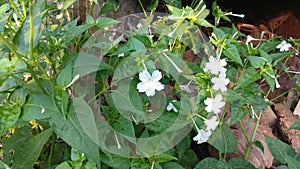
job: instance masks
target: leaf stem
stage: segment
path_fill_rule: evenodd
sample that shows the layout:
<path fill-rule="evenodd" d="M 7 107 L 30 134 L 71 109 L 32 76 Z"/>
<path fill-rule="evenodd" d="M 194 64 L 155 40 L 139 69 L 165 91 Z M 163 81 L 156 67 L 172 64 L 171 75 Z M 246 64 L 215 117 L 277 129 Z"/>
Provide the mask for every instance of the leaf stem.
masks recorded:
<path fill-rule="evenodd" d="M 34 26 L 33 19 L 33 3 L 32 1 L 34 0 L 29 0 L 29 18 L 30 30 L 29 45 L 29 58 L 32 62 L 33 58 L 33 42 L 34 32 L 33 30 Z"/>
<path fill-rule="evenodd" d="M 54 148 L 57 136 L 56 138 L 56 134 L 53 133 L 52 135 L 51 144 L 50 150 L 48 158 L 48 166 L 51 166 L 52 159 L 53 153 Z"/>
<path fill-rule="evenodd" d="M 0 41 L 1 39 L 10 50 L 12 52 L 13 52 L 14 55 L 19 56 L 19 55 L 16 50 L 14 46 L 7 41 L 8 40 L 4 38 L 3 34 L 0 33 Z"/>
<path fill-rule="evenodd" d="M 18 17 L 22 19 L 23 17 L 20 13 L 16 6 L 12 0 L 9 0 L 9 4 L 10 3 L 12 7 L 15 11 L 18 16 Z"/>
<path fill-rule="evenodd" d="M 254 130 L 253 130 L 250 142 L 248 144 L 244 158 L 246 161 L 249 155 L 254 141 L 257 131 L 259 124 L 262 114 L 263 111 L 261 110 L 259 113 L 259 115 L 255 124 Z"/>
<path fill-rule="evenodd" d="M 146 11 L 144 8 L 143 4 L 142 4 L 141 0 L 138 0 L 139 3 L 146 18 L 148 18 Z"/>

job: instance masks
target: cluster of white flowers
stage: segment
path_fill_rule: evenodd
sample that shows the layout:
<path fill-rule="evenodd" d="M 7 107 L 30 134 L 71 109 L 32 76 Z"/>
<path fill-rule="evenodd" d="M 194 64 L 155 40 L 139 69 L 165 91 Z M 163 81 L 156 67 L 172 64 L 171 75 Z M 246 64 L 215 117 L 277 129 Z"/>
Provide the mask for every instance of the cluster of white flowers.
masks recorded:
<path fill-rule="evenodd" d="M 230 82 L 228 78 L 226 78 L 226 71 L 227 69 L 225 67 L 227 63 L 225 59 L 218 59 L 212 56 L 209 57 L 209 62 L 206 63 L 204 70 L 205 72 L 209 72 L 213 76 L 211 79 L 212 86 L 212 90 L 217 94 L 204 100 L 204 104 L 206 105 L 205 110 L 210 113 L 214 114 L 211 119 L 205 119 L 203 123 L 207 126 L 205 130 L 201 129 L 199 129 L 196 127 L 198 131 L 198 134 L 192 140 L 197 141 L 197 145 L 207 141 L 212 133 L 213 130 L 218 126 L 219 122 L 217 116 L 221 111 L 222 107 L 224 107 L 226 103 L 222 101 L 222 95 L 219 93 L 225 92 L 227 91 L 227 87 L 226 87 L 229 83 Z"/>

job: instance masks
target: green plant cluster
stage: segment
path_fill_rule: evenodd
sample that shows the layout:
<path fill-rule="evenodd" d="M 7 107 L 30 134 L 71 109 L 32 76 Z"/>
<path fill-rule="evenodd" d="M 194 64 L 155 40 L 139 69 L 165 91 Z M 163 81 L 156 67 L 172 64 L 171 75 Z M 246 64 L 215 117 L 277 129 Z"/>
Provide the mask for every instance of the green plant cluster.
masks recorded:
<path fill-rule="evenodd" d="M 84 23 L 78 24 L 78 18 L 72 19 L 69 13 L 69 8 L 75 0 L 66 0 L 60 3 L 42 0 L 11 0 L 0 3 L 0 140 L 0 168 L 54 168 L 58 169 L 79 168 L 149 168 L 153 169 L 208 168 L 256 168 L 247 161 L 252 146 L 258 146 L 263 152 L 264 148 L 255 138 L 258 126 L 264 110 L 276 99 L 268 100 L 268 95 L 281 85 L 276 81 L 282 74 L 289 74 L 290 78 L 296 78 L 285 65 L 286 61 L 298 52 L 299 43 L 291 38 L 286 41 L 291 45 L 289 51 L 281 52 L 277 47 L 283 42 L 279 37 L 257 40 L 259 44 L 253 45 L 251 41 L 242 42 L 247 36 L 239 32 L 235 26 L 229 27 L 218 26 L 221 19 L 230 22 L 229 16 L 233 14 L 224 12 L 214 2 L 212 10 L 207 9 L 204 1 L 193 1 L 191 6 L 182 7 L 181 1 L 165 0 L 170 15 L 155 17 L 155 10 L 159 4 L 157 0 L 151 1 L 143 18 L 131 30 L 117 36 L 111 32 L 120 21 L 103 17 L 93 18 L 89 12 Z M 201 128 L 205 128 L 205 120 L 211 117 L 212 113 L 207 110 L 205 100 L 216 94 L 211 83 L 212 74 L 204 70 L 209 56 L 226 60 L 226 77 L 231 81 L 222 95 L 225 105 L 218 117 L 218 125 L 207 141 L 212 146 L 220 152 L 218 159 L 211 157 L 199 159 L 196 150 L 192 148 L 193 138 Z M 279 140 L 266 136 L 268 146 L 275 159 L 282 165 L 276 168 L 296 168 L 300 166 L 299 154 L 288 145 Z M 246 152 L 242 158 L 226 158 L 228 154 L 236 151 L 238 144 L 230 126 L 237 123 L 244 129 L 242 120 L 248 117 L 256 124 L 250 139 L 245 135 L 248 144 Z M 161 82 L 165 88 L 163 92 L 156 91 L 153 97 L 137 90 L 138 83 L 142 80 L 140 73 L 144 70 L 154 73 L 156 69 L 162 72 Z M 95 0 L 92 5 L 103 9 L 101 14 L 115 9 L 117 2 L 106 1 L 102 7 Z M 193 51 L 196 61 L 187 61 L 184 57 L 186 51 Z M 200 31 L 199 26 L 212 30 L 208 38 Z M 263 91 L 257 81 L 264 81 L 269 87 L 267 92 Z M 215 17 L 215 24 L 206 21 L 210 13 Z M 289 128 L 299 130 L 300 119 Z M 173 104 L 172 111 L 165 109 L 169 102 Z M 153 138 L 146 141 L 142 138 Z M 96 37 L 95 32 L 101 34 Z"/>

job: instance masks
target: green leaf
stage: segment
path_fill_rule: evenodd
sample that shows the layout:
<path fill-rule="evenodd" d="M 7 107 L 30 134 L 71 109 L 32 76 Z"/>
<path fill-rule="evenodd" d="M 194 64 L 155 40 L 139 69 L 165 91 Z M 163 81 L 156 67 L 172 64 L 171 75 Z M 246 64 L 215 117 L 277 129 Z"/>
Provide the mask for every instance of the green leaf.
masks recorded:
<path fill-rule="evenodd" d="M 227 46 L 227 48 L 223 50 L 224 55 L 228 57 L 233 61 L 241 65 L 242 67 L 243 65 L 243 64 L 238 50 L 236 46 L 232 44 L 230 44 L 228 48 Z"/>
<path fill-rule="evenodd" d="M 254 142 L 254 145 L 259 148 L 262 152 L 264 152 L 264 148 L 263 144 L 259 141 L 258 140 Z"/>
<path fill-rule="evenodd" d="M 281 43 L 280 41 L 276 41 L 274 42 L 265 42 L 261 43 L 261 45 L 257 48 L 267 53 L 275 49 L 277 45 Z"/>
<path fill-rule="evenodd" d="M 288 130 L 297 129 L 295 130 L 300 130 L 300 119 L 297 119 L 288 129 Z"/>
<path fill-rule="evenodd" d="M 20 28 L 15 35 L 13 39 L 13 43 L 14 43 L 18 51 L 23 54 L 29 53 L 30 26 L 29 15 L 28 15 L 25 20 L 22 24 Z M 40 7 L 37 5 L 35 5 L 33 11 L 33 30 L 34 34 L 33 41 L 33 48 L 35 48 L 38 44 L 42 32 L 41 29 L 42 17 L 42 13 L 40 13 L 44 11 L 40 11 Z"/>
<path fill-rule="evenodd" d="M 161 167 L 164 169 L 183 169 L 185 168 L 177 163 L 173 162 L 169 162 L 161 164 Z"/>
<path fill-rule="evenodd" d="M 275 168 L 277 169 L 289 169 L 286 165 L 282 165 L 277 167 Z"/>
<path fill-rule="evenodd" d="M 235 90 L 239 88 L 244 88 L 248 86 L 250 84 L 259 79 L 260 79 L 260 76 L 258 72 L 256 72 L 255 68 L 251 67 L 249 67 L 245 69 L 242 73 L 238 82 L 237 86 L 234 88 Z"/>
<path fill-rule="evenodd" d="M 93 111 L 89 105 L 85 102 L 83 98 L 77 97 L 78 98 L 74 98 L 73 101 L 74 106 L 77 117 L 83 129 L 86 133 L 93 141 L 97 143 L 99 142 L 98 137 L 98 131 L 97 126 L 95 122 L 95 119 Z"/>
<path fill-rule="evenodd" d="M 241 158 L 231 158 L 230 160 L 229 158 L 228 165 L 228 169 L 256 169 L 252 164 L 245 160 Z"/>
<path fill-rule="evenodd" d="M 30 139 L 24 143 L 23 143 L 15 149 L 13 168 L 32 168 L 40 155 L 41 152 L 44 145 L 48 140 L 53 131 L 52 129 L 48 129 L 34 136 Z"/>
<path fill-rule="evenodd" d="M 193 149 L 188 149 L 181 158 L 180 157 L 178 163 L 182 165 L 183 166 L 189 166 L 194 167 L 198 164 L 199 160 L 195 152 L 196 151 L 191 150 Z"/>
<path fill-rule="evenodd" d="M 280 61 L 284 58 L 293 54 L 295 54 L 295 52 L 282 52 L 278 53 L 272 53 L 268 55 L 271 57 L 274 62 L 273 64 L 274 66 Z"/>
<path fill-rule="evenodd" d="M 253 66 L 255 68 L 259 68 L 263 66 L 265 63 L 265 59 L 262 58 L 257 56 L 248 56 L 247 58 L 250 62 L 252 67 Z"/>
<path fill-rule="evenodd" d="M 58 165 L 55 169 L 72 169 L 70 165 L 66 162 L 66 161 Z"/>
<path fill-rule="evenodd" d="M 71 106 L 68 114 L 68 118 L 66 119 L 60 114 L 58 114 L 50 119 L 49 122 L 50 126 L 54 129 L 55 133 L 61 138 L 69 145 L 74 148 L 84 153 L 90 158 L 98 165 L 100 164 L 100 160 L 99 149 L 98 147 L 91 139 L 86 133 L 83 129 L 79 121 L 75 110 L 73 106 Z"/>
<path fill-rule="evenodd" d="M 1 16 L 0 14 L 0 33 L 4 32 L 4 29 L 7 21 L 9 17 L 8 13 L 7 15 Z"/>
<path fill-rule="evenodd" d="M 83 33 L 93 26 L 95 25 L 93 24 L 86 24 L 82 25 L 73 27 L 70 27 L 70 28 L 66 30 L 65 37 L 65 44 L 68 44 L 69 43 L 74 39 L 78 37 Z"/>
<path fill-rule="evenodd" d="M 71 64 L 68 64 L 59 74 L 56 79 L 56 82 L 58 86 L 62 87 L 66 87 L 72 80 L 72 76 L 73 76 L 72 72 L 72 68 Z"/>
<path fill-rule="evenodd" d="M 59 113 L 59 111 L 55 105 L 51 97 L 47 95 L 43 94 L 41 94 L 33 93 L 28 96 L 28 99 L 24 106 L 21 117 L 21 119 L 25 121 L 29 121 L 35 119 L 43 119 L 51 117 Z"/>
<path fill-rule="evenodd" d="M 2 161 L 0 159 L 0 168 L 3 169 L 1 168 L 6 169 L 10 169 L 10 167 Z"/>
<path fill-rule="evenodd" d="M 68 90 L 63 87 L 57 86 L 55 87 L 54 88 L 54 92 L 52 94 L 52 99 L 56 107 L 59 111 L 64 117 L 65 118 L 66 118 L 68 103 L 68 99 L 69 95 Z"/>
<path fill-rule="evenodd" d="M 7 107 L 1 107 L 0 110 L 0 134 L 1 136 L 11 127 L 15 124 L 19 117 L 21 112 L 21 108 L 19 107 L 15 107 L 11 108 Z"/>
<path fill-rule="evenodd" d="M 100 157 L 102 162 L 107 165 L 114 168 L 115 169 L 126 169 L 130 167 L 130 159 L 128 158 L 123 157 L 112 154 L 100 152 Z M 136 159 L 134 158 L 131 160 L 133 161 Z"/>
<path fill-rule="evenodd" d="M 120 21 L 117 21 L 111 18 L 102 17 L 98 17 L 95 22 L 96 27 L 99 29 L 104 29 L 102 28 L 117 24 L 118 23 L 120 23 Z"/>
<path fill-rule="evenodd" d="M 165 0 L 163 1 L 169 5 L 179 8 L 182 8 L 182 1 L 180 0 Z"/>
<path fill-rule="evenodd" d="M 177 158 L 173 156 L 166 153 L 161 153 L 163 154 L 160 154 L 154 157 L 159 163 L 168 162 L 174 160 L 179 160 Z"/>
<path fill-rule="evenodd" d="M 265 79 L 267 83 L 271 89 L 273 91 L 274 91 L 275 85 L 275 80 L 274 76 L 275 78 L 275 72 L 271 69 L 267 69 L 269 70 L 265 70 L 265 72 L 262 72 L 262 75 Z M 273 76 L 270 76 L 271 75 Z"/>
<path fill-rule="evenodd" d="M 218 161 L 218 160 L 214 158 L 209 157 L 207 158 L 206 158 L 198 163 L 194 169 L 228 169 L 228 165 L 227 165 L 226 161 Z"/>
<path fill-rule="evenodd" d="M 260 56 L 264 58 L 268 63 L 271 63 L 272 61 L 272 57 L 266 52 L 262 50 L 259 50 Z"/>
<path fill-rule="evenodd" d="M 300 161 L 299 161 L 296 159 L 289 156 L 287 156 L 287 164 L 289 169 L 300 169 Z"/>
<path fill-rule="evenodd" d="M 71 5 L 78 0 L 64 0 L 63 7 L 64 11 L 65 10 Z"/>
<path fill-rule="evenodd" d="M 234 103 L 231 107 L 231 108 L 230 125 L 236 124 L 235 123 L 240 121 L 241 120 L 247 115 L 247 113 L 244 109 L 239 106 L 241 105 L 236 105 Z"/>
<path fill-rule="evenodd" d="M 158 0 L 151 0 L 150 4 L 147 6 L 147 10 L 154 11 L 155 11 L 158 5 Z"/>
<path fill-rule="evenodd" d="M 286 164 L 288 160 L 288 157 L 294 157 L 296 154 L 295 150 L 289 145 L 277 139 L 270 137 L 266 135 L 265 134 L 266 141 L 269 148 L 269 149 L 276 160 L 283 164 Z"/>
<path fill-rule="evenodd" d="M 158 134 L 158 133 L 162 133 L 166 130 L 171 127 L 174 122 L 177 118 L 177 114 L 173 112 L 165 112 L 155 120 L 151 122 L 145 124 L 145 127 L 149 130 L 154 132 Z"/>
<path fill-rule="evenodd" d="M 178 154 L 180 160 L 181 156 L 182 158 L 184 154 L 190 146 L 191 144 L 191 140 L 189 136 L 186 136 L 183 140 L 176 145 L 176 150 Z"/>
<path fill-rule="evenodd" d="M 147 169 L 151 168 L 151 166 L 149 162 L 147 162 L 144 160 L 138 158 L 134 158 L 131 162 L 130 169 Z"/>
<path fill-rule="evenodd" d="M 217 128 L 212 134 L 209 139 L 208 142 L 210 144 L 220 151 L 222 153 L 228 152 L 229 153 L 234 153 L 237 147 L 237 141 L 234 134 L 232 132 L 228 125 L 229 124 L 223 123 L 223 125 L 222 126 Z"/>

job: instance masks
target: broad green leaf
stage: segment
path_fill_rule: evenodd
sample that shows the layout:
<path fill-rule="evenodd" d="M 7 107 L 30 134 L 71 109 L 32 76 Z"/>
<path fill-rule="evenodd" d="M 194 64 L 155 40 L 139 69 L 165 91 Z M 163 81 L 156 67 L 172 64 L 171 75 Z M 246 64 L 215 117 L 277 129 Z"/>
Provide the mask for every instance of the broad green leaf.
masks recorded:
<path fill-rule="evenodd" d="M 282 52 L 278 53 L 273 53 L 269 54 L 272 59 L 274 61 L 273 65 L 275 65 L 273 66 L 278 65 L 276 64 L 284 58 L 293 54 L 295 54 L 295 52 Z"/>
<path fill-rule="evenodd" d="M 130 159 L 128 158 L 123 157 L 114 155 L 115 154 L 112 154 L 100 152 L 100 154 L 101 162 L 102 162 L 107 165 L 114 168 L 115 169 L 128 169 L 130 166 Z M 134 157 L 132 161 L 134 161 L 135 158 Z"/>
<path fill-rule="evenodd" d="M 74 55 L 75 59 L 75 61 L 73 69 L 73 76 L 74 76 L 78 74 L 82 77 L 89 74 L 97 72 L 98 70 L 111 69 L 112 69 L 112 67 L 104 62 L 103 62 L 97 57 L 91 54 L 83 53 L 79 53 Z"/>
<path fill-rule="evenodd" d="M 260 46 L 257 48 L 267 53 L 275 49 L 277 45 L 281 43 L 280 41 L 277 41 L 273 42 L 262 42 Z"/>
<path fill-rule="evenodd" d="M 182 1 L 180 0 L 165 0 L 163 1 L 169 5 L 179 8 L 182 8 Z"/>
<path fill-rule="evenodd" d="M 229 158 L 228 165 L 228 169 L 256 169 L 252 164 L 245 160 L 241 158 L 231 158 L 230 160 Z"/>
<path fill-rule="evenodd" d="M 65 37 L 65 43 L 67 44 L 72 41 L 72 40 L 76 38 L 86 31 L 93 26 L 95 25 L 93 24 L 83 24 L 83 25 L 72 27 L 70 27 L 70 28 L 66 30 Z"/>
<path fill-rule="evenodd" d="M 65 10 L 71 5 L 78 0 L 64 0 L 63 7 L 64 11 Z"/>
<path fill-rule="evenodd" d="M 297 119 L 289 128 L 288 130 L 297 129 L 295 130 L 300 130 L 300 119 Z"/>
<path fill-rule="evenodd" d="M 51 97 L 47 95 L 40 93 L 33 93 L 28 96 L 27 102 L 26 102 L 22 111 L 21 119 L 25 121 L 29 121 L 35 119 L 43 119 L 51 117 L 59 113 L 59 111 L 55 105 Z"/>
<path fill-rule="evenodd" d="M 0 159 L 0 168 L 3 169 L 1 168 L 6 169 L 10 169 L 10 167 L 2 161 Z"/>
<path fill-rule="evenodd" d="M 98 29 L 102 29 L 102 28 L 117 24 L 118 23 L 120 23 L 120 21 L 117 21 L 111 18 L 100 17 L 96 19 L 95 24 Z"/>
<path fill-rule="evenodd" d="M 233 61 L 239 64 L 241 65 L 239 66 L 243 66 L 243 64 L 238 50 L 236 46 L 232 44 L 230 44 L 229 47 L 225 48 L 223 51 L 224 55 L 231 59 Z"/>
<path fill-rule="evenodd" d="M 262 50 L 259 50 L 260 56 L 264 58 L 268 63 L 271 63 L 272 61 L 272 57 L 266 52 Z"/>
<path fill-rule="evenodd" d="M 251 67 L 249 67 L 245 69 L 242 73 L 236 87 L 234 88 L 235 90 L 239 88 L 243 88 L 248 87 L 246 86 L 254 82 L 260 78 L 260 76 L 258 72 L 256 72 L 255 68 Z"/>
<path fill-rule="evenodd" d="M 155 11 L 158 5 L 158 0 L 151 0 L 150 4 L 147 6 L 147 10 L 154 11 Z"/>
<path fill-rule="evenodd" d="M 19 117 L 21 112 L 21 108 L 19 107 L 11 107 L 13 108 L 5 107 L 1 107 L 0 110 L 0 134 L 1 136 L 11 127 L 15 124 Z"/>
<path fill-rule="evenodd" d="M 88 24 L 94 24 L 95 22 L 93 17 L 88 13 L 86 13 L 86 21 L 84 21 Z"/>
<path fill-rule="evenodd" d="M 228 165 L 227 165 L 226 161 L 218 161 L 218 160 L 214 158 L 209 157 L 207 158 L 206 158 L 198 163 L 194 169 L 228 169 Z"/>
<path fill-rule="evenodd" d="M 78 98 L 74 98 L 73 101 L 74 106 L 77 117 L 82 127 L 85 132 L 93 141 L 97 143 L 99 142 L 98 137 L 98 130 L 95 121 L 95 119 L 93 111 L 89 105 L 85 102 L 83 98 L 77 97 Z"/>
<path fill-rule="evenodd" d="M 194 167 L 198 164 L 199 160 L 195 152 L 196 151 L 191 150 L 193 149 L 188 149 L 179 160 L 178 163 L 183 166 L 189 166 Z"/>
<path fill-rule="evenodd" d="M 228 102 L 240 101 L 244 101 L 245 99 L 245 98 L 241 96 L 241 93 L 237 93 L 237 92 L 231 89 L 227 89 L 225 96 L 225 101 Z"/>
<path fill-rule="evenodd" d="M 50 128 L 34 136 L 30 139 L 24 143 L 23 143 L 16 148 L 15 151 L 14 157 L 13 168 L 32 168 L 40 155 L 41 152 L 44 145 L 48 140 L 53 131 L 51 128 Z"/>
<path fill-rule="evenodd" d="M 166 153 L 161 153 L 163 154 L 160 154 L 154 157 L 157 161 L 157 162 L 161 163 L 168 162 L 174 160 L 179 160 L 177 158 L 173 156 Z"/>
<path fill-rule="evenodd" d="M 4 28 L 8 19 L 9 15 L 8 14 L 3 16 L 0 15 L 0 33 L 4 32 Z"/>
<path fill-rule="evenodd" d="M 266 141 L 269 148 L 269 149 L 276 160 L 283 164 L 286 164 L 288 160 L 288 157 L 294 157 L 296 154 L 295 150 L 289 145 L 277 139 L 270 137 L 266 135 L 265 134 Z"/>
<path fill-rule="evenodd" d="M 265 64 L 265 59 L 262 58 L 257 56 L 248 56 L 247 58 L 250 62 L 252 67 L 253 66 L 255 68 L 259 68 Z"/>
<path fill-rule="evenodd" d="M 262 152 L 264 152 L 264 148 L 263 144 L 259 141 L 258 140 L 254 142 L 254 145 L 259 148 Z"/>
<path fill-rule="evenodd" d="M 73 77 L 71 76 L 73 76 L 72 72 L 72 68 L 71 64 L 68 64 L 59 74 L 56 79 L 56 82 L 58 86 L 62 87 L 66 87 L 71 82 Z"/>
<path fill-rule="evenodd" d="M 10 8 L 10 3 L 4 3 L 6 4 L 2 4 L 0 7 L 0 16 L 2 15 L 6 15 L 5 14 Z"/>
<path fill-rule="evenodd" d="M 274 91 L 275 85 L 275 80 L 274 76 L 275 78 L 275 72 L 271 69 L 269 69 L 264 72 L 262 72 L 262 75 L 265 79 L 267 83 L 271 89 L 273 91 Z"/>
<path fill-rule="evenodd" d="M 57 86 L 55 87 L 54 88 L 54 92 L 52 94 L 52 99 L 56 107 L 59 111 L 64 117 L 65 118 L 66 118 L 68 103 L 68 99 L 69 95 L 68 90 L 63 87 Z"/>
<path fill-rule="evenodd" d="M 66 162 L 66 161 L 58 165 L 55 169 L 72 169 L 70 165 Z"/>
<path fill-rule="evenodd" d="M 171 127 L 174 122 L 177 118 L 177 114 L 173 112 L 165 112 L 160 116 L 156 119 L 157 120 L 145 124 L 145 126 L 147 129 L 156 133 L 162 133 L 166 130 Z"/>
<path fill-rule="evenodd" d="M 222 126 L 217 128 L 212 134 L 209 139 L 208 142 L 210 144 L 220 151 L 222 153 L 228 152 L 229 153 L 234 153 L 237 147 L 237 141 L 234 134 L 233 133 L 229 127 L 228 124 L 224 123 L 223 124 Z"/>
<path fill-rule="evenodd" d="M 15 35 L 13 39 L 13 43 L 14 43 L 18 51 L 24 54 L 29 52 L 30 26 L 29 19 L 29 15 L 28 15 L 23 23 L 20 28 Z M 40 11 L 40 7 L 37 5 L 35 5 L 33 11 L 33 30 L 34 34 L 33 39 L 33 48 L 35 48 L 38 44 L 42 31 L 41 32 L 42 14 L 43 11 Z"/>
<path fill-rule="evenodd" d="M 181 157 L 183 157 L 184 153 L 187 151 L 191 144 L 191 140 L 189 136 L 186 136 L 183 140 L 176 145 L 176 150 L 178 154 L 180 160 Z"/>
<path fill-rule="evenodd" d="M 237 107 L 234 103 L 231 107 L 230 111 L 231 111 L 230 121 L 230 125 L 232 125 L 241 120 L 247 115 L 247 113 L 244 108 L 238 107 L 241 105 L 237 105 Z"/>
<path fill-rule="evenodd" d="M 160 164 L 163 169 L 184 169 L 184 167 L 175 162 L 169 162 L 161 164 Z"/>
<path fill-rule="evenodd" d="M 289 156 L 287 156 L 287 164 L 289 169 L 300 169 L 300 161 L 299 161 L 296 159 Z"/>
<path fill-rule="evenodd" d="M 61 114 L 58 114 L 50 119 L 49 122 L 50 125 L 58 136 L 64 140 L 67 144 L 76 149 L 84 153 L 90 158 L 94 161 L 95 161 L 98 166 L 100 163 L 99 149 L 98 147 L 91 139 L 82 128 L 82 127 L 79 121 L 75 110 L 73 106 L 71 106 L 67 117 L 69 118 L 65 119 Z"/>
<path fill-rule="evenodd" d="M 166 5 L 170 13 L 171 14 L 175 16 L 181 17 L 182 15 L 182 10 L 179 8 L 175 7 L 171 5 L 167 5 L 169 4 Z"/>

